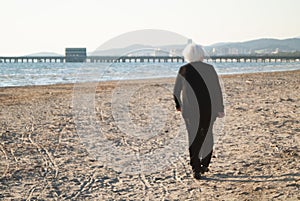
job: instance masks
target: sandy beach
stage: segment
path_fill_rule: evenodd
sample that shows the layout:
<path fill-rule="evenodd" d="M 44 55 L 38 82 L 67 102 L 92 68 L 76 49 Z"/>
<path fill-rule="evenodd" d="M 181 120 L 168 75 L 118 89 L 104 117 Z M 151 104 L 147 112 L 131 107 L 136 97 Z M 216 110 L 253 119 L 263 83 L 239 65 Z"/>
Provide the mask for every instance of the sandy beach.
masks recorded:
<path fill-rule="evenodd" d="M 114 162 L 108 162 L 109 157 L 102 152 L 107 145 L 96 136 L 84 135 L 84 132 L 97 134 L 99 130 L 88 123 L 93 120 L 100 128 L 105 140 L 125 153 L 137 152 L 142 156 L 150 153 L 149 150 L 159 150 L 167 146 L 169 138 L 175 139 L 182 121 L 180 113 L 176 112 L 171 91 L 175 79 L 171 78 L 166 79 L 138 80 L 122 82 L 105 82 L 74 86 L 73 84 L 42 86 L 0 88 L 0 200 L 300 200 L 300 94 L 300 71 L 261 73 L 223 76 L 226 116 L 222 133 L 216 143 L 210 170 L 201 180 L 197 181 L 192 176 L 187 149 L 182 153 L 185 143 L 177 146 L 178 155 L 169 159 L 169 165 L 159 169 L 159 161 L 152 167 L 146 167 L 145 171 L 126 174 L 126 167 L 122 162 L 114 168 Z M 122 124 L 121 120 L 128 117 L 138 128 L 136 134 L 134 126 Z M 122 101 L 129 103 L 129 109 L 123 115 L 121 106 Z M 84 109 L 85 104 L 91 105 L 91 109 L 75 110 L 81 105 Z M 150 138 L 137 138 L 147 134 L 151 134 Z M 129 98 L 121 95 L 129 94 Z"/>

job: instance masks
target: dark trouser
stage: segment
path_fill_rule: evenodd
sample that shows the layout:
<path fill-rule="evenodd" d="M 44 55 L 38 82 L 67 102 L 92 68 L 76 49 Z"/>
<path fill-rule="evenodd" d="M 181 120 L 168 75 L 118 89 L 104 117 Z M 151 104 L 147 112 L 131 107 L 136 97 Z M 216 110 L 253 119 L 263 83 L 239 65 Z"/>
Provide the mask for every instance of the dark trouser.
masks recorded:
<path fill-rule="evenodd" d="M 212 157 L 213 147 L 212 126 L 213 122 L 210 118 L 204 119 L 206 118 L 202 118 L 199 123 L 195 122 L 186 121 L 186 124 L 188 129 L 189 135 L 195 136 L 195 137 L 189 148 L 190 158 L 190 164 L 192 167 L 194 171 L 200 171 L 202 166 L 208 167 L 210 163 Z M 192 135 L 193 130 L 196 132 L 196 135 Z M 201 159 L 200 161 L 199 154 L 201 150 Z M 198 127 L 197 129 L 192 129 L 190 128 L 196 127 L 194 126 Z"/>
<path fill-rule="evenodd" d="M 200 147 L 201 141 L 203 145 L 203 141 L 205 140 L 200 139 L 198 140 L 195 139 L 194 143 L 190 146 L 189 150 L 190 156 L 190 165 L 191 165 L 193 170 L 196 171 L 200 171 L 201 167 L 201 166 L 208 167 L 211 161 L 213 150 L 210 150 L 210 152 L 200 160 L 199 157 L 199 153 L 201 149 L 202 146 L 201 145 Z M 196 139 L 198 136 L 197 134 Z"/>

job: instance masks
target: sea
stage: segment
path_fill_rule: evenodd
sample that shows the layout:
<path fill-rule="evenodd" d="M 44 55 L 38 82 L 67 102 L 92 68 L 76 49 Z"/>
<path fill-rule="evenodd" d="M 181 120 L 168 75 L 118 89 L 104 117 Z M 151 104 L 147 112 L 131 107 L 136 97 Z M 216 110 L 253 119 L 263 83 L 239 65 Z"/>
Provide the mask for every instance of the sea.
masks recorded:
<path fill-rule="evenodd" d="M 125 62 L 123 63 L 0 63 L 0 87 L 26 86 L 33 85 L 47 85 L 69 83 L 75 83 L 95 81 L 125 80 L 140 79 L 163 78 L 169 78 L 176 77 L 178 70 L 184 63 L 179 62 L 169 63 L 150 62 L 142 63 L 130 63 Z M 212 64 L 219 75 L 238 74 L 264 72 L 289 71 L 296 70 L 300 70 L 300 62 L 249 62 L 242 63 L 232 62 L 217 62 Z"/>

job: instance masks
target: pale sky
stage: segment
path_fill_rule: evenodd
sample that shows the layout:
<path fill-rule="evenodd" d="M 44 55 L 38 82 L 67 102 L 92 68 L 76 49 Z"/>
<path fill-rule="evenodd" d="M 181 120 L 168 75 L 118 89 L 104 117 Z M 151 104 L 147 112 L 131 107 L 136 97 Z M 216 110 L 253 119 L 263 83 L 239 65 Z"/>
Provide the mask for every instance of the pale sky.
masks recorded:
<path fill-rule="evenodd" d="M 221 42 L 230 42 L 245 41 L 260 38 L 276 38 L 280 39 L 296 37 L 300 37 L 300 0 L 183 0 L 0 0 L 0 56 L 13 56 L 24 55 L 39 52 L 53 52 L 64 54 L 65 47 L 86 47 L 90 53 L 102 44 L 111 39 L 127 32 L 143 29 L 159 29 L 171 31 L 192 39 L 198 43 L 205 45 Z"/>

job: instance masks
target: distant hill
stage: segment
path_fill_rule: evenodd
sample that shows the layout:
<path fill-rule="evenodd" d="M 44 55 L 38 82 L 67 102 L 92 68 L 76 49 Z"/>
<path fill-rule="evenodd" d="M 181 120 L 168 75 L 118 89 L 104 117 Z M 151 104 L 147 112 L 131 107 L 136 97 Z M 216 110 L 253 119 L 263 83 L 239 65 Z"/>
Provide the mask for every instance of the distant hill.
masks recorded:
<path fill-rule="evenodd" d="M 223 43 L 223 42 L 204 47 L 207 52 L 211 55 L 216 54 L 220 55 L 225 54 L 258 54 L 256 53 L 267 54 L 276 52 L 293 52 L 300 51 L 300 38 L 296 38 L 284 39 L 283 40 L 277 39 L 266 38 L 264 39 L 260 39 L 242 42 L 229 42 Z M 133 51 L 144 49 L 156 49 L 158 48 L 164 51 L 168 52 L 172 52 L 176 55 L 180 55 L 186 44 L 178 45 L 172 45 L 156 47 L 140 44 L 136 44 L 123 48 L 119 48 L 104 50 L 99 49 L 89 54 L 90 55 L 114 56 L 118 56 L 126 54 Z"/>
<path fill-rule="evenodd" d="M 243 42 L 226 43 L 222 44 L 217 44 L 205 47 L 208 52 L 211 53 L 228 54 L 232 53 L 232 54 L 236 53 L 241 54 L 265 53 L 286 52 L 291 52 L 300 51 L 300 38 L 293 38 L 280 40 L 278 39 L 274 39 L 266 38 L 264 39 L 260 39 Z"/>
<path fill-rule="evenodd" d="M 108 49 L 104 50 L 98 49 L 93 52 L 92 52 L 87 55 L 96 56 L 116 56 L 123 55 L 134 50 L 144 49 L 151 48 L 151 46 L 144 45 L 140 44 L 134 44 L 129 46 L 128 46 L 124 48 L 118 48 Z"/>
<path fill-rule="evenodd" d="M 161 52 L 165 54 L 169 54 L 170 50 L 171 51 L 175 52 L 173 53 L 177 55 L 179 50 L 180 52 L 184 49 L 185 45 L 185 44 L 180 45 L 176 45 L 158 46 L 154 46 L 138 44 L 133 44 L 135 45 L 131 45 L 124 48 L 117 48 L 105 50 L 98 49 L 95 51 L 88 54 L 88 55 L 95 56 L 117 56 L 124 55 L 136 52 L 142 52 L 146 53 L 147 51 L 151 51 L 160 49 Z"/>
<path fill-rule="evenodd" d="M 300 51 L 300 38 L 292 38 L 280 40 L 280 39 L 264 38 L 260 39 L 242 42 L 222 42 L 207 46 L 204 47 L 209 55 L 217 55 L 240 54 L 266 54 L 282 52 L 295 52 Z M 139 44 L 134 44 L 124 48 L 104 49 L 97 49 L 96 51 L 88 53 L 89 56 L 119 56 L 134 52 L 138 52 L 147 54 L 147 51 L 152 52 L 156 51 L 157 54 L 168 55 L 170 54 L 175 55 L 181 55 L 184 48 L 185 48 L 186 44 L 178 45 L 154 46 Z M 52 52 L 41 52 L 30 54 L 24 56 L 33 56 L 37 57 L 41 56 L 65 56 L 60 54 Z"/>
<path fill-rule="evenodd" d="M 39 52 L 37 53 L 30 54 L 28 55 L 24 55 L 27 56 L 37 57 L 50 56 L 65 56 L 57 53 L 51 52 Z"/>

